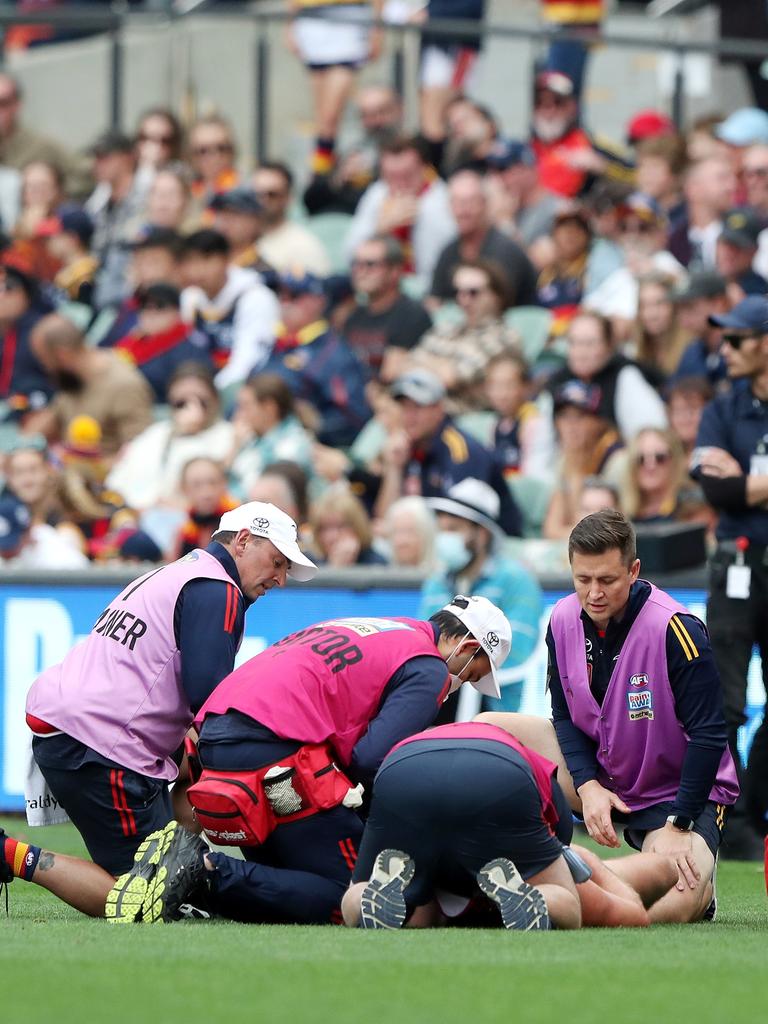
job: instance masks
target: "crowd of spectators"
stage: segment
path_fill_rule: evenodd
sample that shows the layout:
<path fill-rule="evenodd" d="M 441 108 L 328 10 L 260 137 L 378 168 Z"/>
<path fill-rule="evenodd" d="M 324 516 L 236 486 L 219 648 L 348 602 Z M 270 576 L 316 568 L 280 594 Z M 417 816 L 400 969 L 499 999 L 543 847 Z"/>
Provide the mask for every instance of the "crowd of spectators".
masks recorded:
<path fill-rule="evenodd" d="M 3 489 L 0 499 L 0 551 L 5 565 L 69 570 L 96 561 L 167 560 L 206 543 L 221 513 L 244 499 L 273 500 L 296 518 L 317 561 L 329 567 L 390 565 L 418 570 L 426 580 L 422 602 L 427 615 L 462 587 L 486 595 L 509 611 L 520 665 L 535 647 L 542 596 L 526 563 L 526 541 L 548 542 L 552 567 L 562 567 L 564 540 L 580 517 L 601 507 L 620 507 L 638 523 L 697 522 L 712 532 L 715 516 L 688 471 L 702 410 L 727 381 L 717 318 L 737 307 L 764 326 L 768 267 L 768 113 L 753 107 L 704 118 L 680 131 L 662 111 L 638 110 L 621 141 L 600 142 L 581 118 L 580 83 L 562 70 L 537 70 L 528 138 L 505 137 L 503 102 L 492 112 L 459 90 L 425 88 L 419 130 L 405 132 L 402 98 L 384 83 L 360 87 L 351 99 L 358 136 L 342 148 L 321 137 L 309 171 L 272 160 L 253 166 L 223 111 L 185 124 L 168 108 L 147 109 L 131 134 L 104 130 L 84 154 L 40 135 L 25 121 L 23 95 L 11 75 L 0 73 L 0 308 Z"/>

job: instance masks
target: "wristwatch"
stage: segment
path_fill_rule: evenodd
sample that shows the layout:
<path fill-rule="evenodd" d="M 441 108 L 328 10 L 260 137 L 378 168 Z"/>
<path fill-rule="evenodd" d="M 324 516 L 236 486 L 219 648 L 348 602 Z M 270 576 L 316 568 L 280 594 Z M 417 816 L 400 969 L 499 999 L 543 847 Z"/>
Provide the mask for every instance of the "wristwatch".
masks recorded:
<path fill-rule="evenodd" d="M 670 824 L 675 828 L 681 831 L 690 832 L 694 829 L 695 820 L 689 816 L 677 814 L 678 815 L 673 814 L 666 818 L 666 822 Z"/>

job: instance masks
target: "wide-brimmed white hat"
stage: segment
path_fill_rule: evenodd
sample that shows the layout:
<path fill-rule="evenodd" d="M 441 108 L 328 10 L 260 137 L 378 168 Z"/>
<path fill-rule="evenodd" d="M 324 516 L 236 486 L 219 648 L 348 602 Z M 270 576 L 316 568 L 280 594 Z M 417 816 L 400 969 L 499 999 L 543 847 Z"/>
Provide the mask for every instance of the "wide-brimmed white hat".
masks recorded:
<path fill-rule="evenodd" d="M 313 580 L 319 569 L 300 549 L 297 541 L 298 533 L 297 525 L 289 515 L 271 503 L 254 501 L 242 505 L 223 514 L 218 527 L 218 531 L 231 531 L 236 533 L 246 528 L 252 535 L 270 540 L 274 545 L 292 564 L 287 574 L 301 583 Z"/>
<path fill-rule="evenodd" d="M 497 674 L 511 650 L 511 627 L 509 621 L 500 609 L 485 597 L 456 595 L 443 610 L 450 612 L 464 624 L 469 632 L 480 644 L 482 650 L 488 656 L 492 671 L 478 681 L 471 684 L 477 691 L 484 695 L 499 698 L 501 693 Z"/>
<path fill-rule="evenodd" d="M 476 478 L 468 477 L 451 486 L 445 495 L 426 499 L 428 506 L 436 512 L 444 512 L 456 517 L 470 521 L 486 528 L 497 541 L 503 539 L 504 534 L 499 525 L 500 505 L 500 497 L 490 484 Z"/>

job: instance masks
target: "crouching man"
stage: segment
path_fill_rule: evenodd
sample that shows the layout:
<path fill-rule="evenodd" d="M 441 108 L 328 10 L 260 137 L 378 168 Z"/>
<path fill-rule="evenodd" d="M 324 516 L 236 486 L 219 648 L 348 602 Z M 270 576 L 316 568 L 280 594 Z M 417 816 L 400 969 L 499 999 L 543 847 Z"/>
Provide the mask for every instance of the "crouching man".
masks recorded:
<path fill-rule="evenodd" d="M 615 825 L 623 824 L 625 841 L 636 849 L 673 857 L 680 875 L 674 888 L 650 910 L 653 923 L 682 923 L 715 917 L 714 869 L 727 813 L 739 793 L 735 767 L 728 747 L 720 681 L 706 629 L 702 623 L 668 595 L 640 577 L 633 525 L 620 513 L 610 509 L 587 516 L 571 532 L 568 550 L 576 593 L 559 601 L 553 611 L 547 635 L 549 654 L 548 676 L 553 720 L 520 715 L 481 714 L 480 721 L 499 725 L 558 765 L 558 778 L 574 811 L 582 816 L 590 836 L 602 846 L 620 847 Z"/>
<path fill-rule="evenodd" d="M 171 920 L 200 911 L 251 922 L 328 923 L 341 921 L 340 904 L 354 866 L 363 826 L 358 808 L 384 757 L 397 742 L 431 725 L 446 695 L 467 680 L 482 693 L 498 694 L 497 672 L 511 648 L 511 629 L 502 612 L 485 598 L 459 596 L 426 622 L 407 618 L 346 618 L 321 622 L 284 638 L 233 672 L 215 690 L 196 718 L 201 778 L 187 793 L 203 828 L 216 843 L 240 847 L 244 861 L 209 851 L 204 842 L 173 823 L 165 830 L 166 837 L 142 911 L 143 921 Z"/>
<path fill-rule="evenodd" d="M 640 926 L 648 924 L 647 908 L 673 885 L 677 875 L 672 859 L 645 854 L 628 859 L 615 874 L 585 850 L 578 856 L 568 847 L 572 834 L 572 814 L 556 778 L 556 766 L 495 725 L 459 723 L 425 731 L 399 744 L 386 758 L 376 778 L 371 809 L 353 878 L 342 904 L 345 925 L 366 928 L 435 927 L 449 924 L 499 926 L 517 930 L 574 929 L 583 925 Z"/>

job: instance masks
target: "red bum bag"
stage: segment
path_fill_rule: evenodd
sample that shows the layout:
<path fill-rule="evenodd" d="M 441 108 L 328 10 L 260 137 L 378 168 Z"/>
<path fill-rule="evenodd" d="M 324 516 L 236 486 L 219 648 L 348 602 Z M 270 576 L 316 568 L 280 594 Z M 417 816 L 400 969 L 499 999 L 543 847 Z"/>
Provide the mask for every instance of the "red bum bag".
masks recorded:
<path fill-rule="evenodd" d="M 330 748 L 327 744 L 307 744 L 291 755 L 256 770 L 239 772 L 203 769 L 199 778 L 187 791 L 187 796 L 203 829 L 212 841 L 219 845 L 260 846 L 279 824 L 297 820 L 340 805 L 357 806 L 362 802 L 361 790 L 354 787 L 334 762 Z"/>

